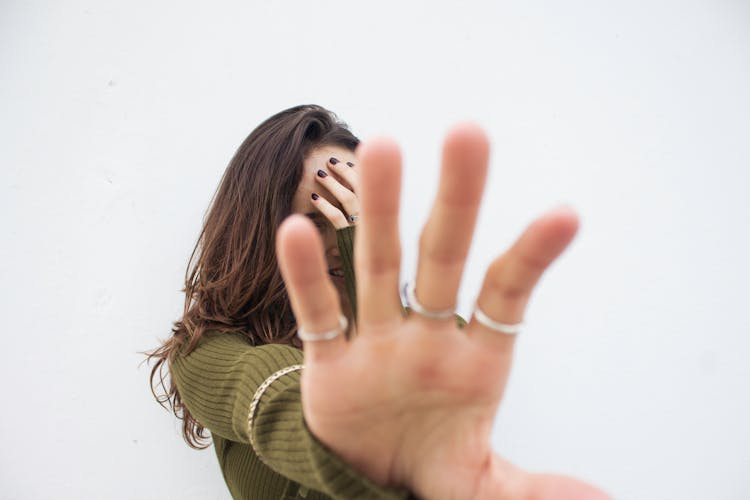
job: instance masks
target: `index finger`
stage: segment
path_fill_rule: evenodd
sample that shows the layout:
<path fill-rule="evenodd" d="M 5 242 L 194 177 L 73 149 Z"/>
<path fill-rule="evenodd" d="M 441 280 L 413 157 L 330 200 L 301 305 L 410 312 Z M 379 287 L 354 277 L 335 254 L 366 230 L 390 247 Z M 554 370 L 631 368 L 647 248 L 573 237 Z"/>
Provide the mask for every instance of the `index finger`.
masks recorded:
<path fill-rule="evenodd" d="M 350 167 L 350 162 L 343 162 L 339 161 L 334 163 L 329 159 L 327 164 L 331 171 L 344 180 L 355 194 L 359 195 L 360 185 L 359 173 L 355 169 L 353 163 Z"/>
<path fill-rule="evenodd" d="M 546 213 L 530 224 L 513 245 L 504 253 L 492 262 L 487 272 L 476 305 L 494 322 L 511 325 L 521 322 L 529 299 L 541 276 L 569 245 L 578 230 L 579 222 L 577 214 L 568 207 L 562 206 Z M 473 316 L 470 322 L 465 329 L 468 335 L 476 338 L 487 345 L 509 354 L 513 346 L 515 336 L 498 334 L 476 320 Z"/>

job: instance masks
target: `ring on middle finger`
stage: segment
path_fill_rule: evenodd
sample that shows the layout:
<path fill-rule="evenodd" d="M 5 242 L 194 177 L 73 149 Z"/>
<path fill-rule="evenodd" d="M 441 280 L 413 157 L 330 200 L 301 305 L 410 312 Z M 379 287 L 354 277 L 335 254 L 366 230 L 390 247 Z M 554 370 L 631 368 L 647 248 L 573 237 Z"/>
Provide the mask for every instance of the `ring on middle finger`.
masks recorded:
<path fill-rule="evenodd" d="M 407 306 L 416 313 L 424 317 L 431 319 L 446 319 L 453 318 L 455 314 L 455 309 L 436 310 L 428 309 L 419 302 L 416 296 L 415 283 L 413 280 L 404 284 L 403 291 L 403 296 Z"/>

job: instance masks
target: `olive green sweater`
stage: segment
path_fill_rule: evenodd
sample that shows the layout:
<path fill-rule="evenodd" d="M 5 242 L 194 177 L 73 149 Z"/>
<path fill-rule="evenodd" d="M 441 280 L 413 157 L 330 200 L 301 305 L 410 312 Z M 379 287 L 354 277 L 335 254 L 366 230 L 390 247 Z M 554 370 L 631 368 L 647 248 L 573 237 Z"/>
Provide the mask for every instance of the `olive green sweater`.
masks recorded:
<path fill-rule="evenodd" d="M 385 491 L 353 471 L 322 445 L 308 430 L 304 423 L 300 398 L 300 370 L 295 370 L 278 378 L 264 392 L 256 409 L 253 427 L 255 449 L 251 446 L 248 425 L 251 401 L 258 387 L 269 377 L 280 369 L 302 363 L 302 352 L 289 346 L 267 345 L 253 348 L 239 335 L 210 333 L 194 352 L 173 364 L 172 372 L 184 402 L 195 418 L 210 431 L 221 470 L 232 497 L 236 499 L 271 499 L 306 498 L 313 500 L 330 498 L 363 499 L 406 498 L 405 494 Z"/>
<path fill-rule="evenodd" d="M 211 432 L 215 450 L 226 483 L 234 499 L 282 499 L 305 498 L 312 500 L 333 498 L 342 499 L 398 499 L 411 497 L 407 491 L 382 488 L 352 469 L 315 438 L 305 425 L 300 398 L 300 378 L 303 361 L 303 352 L 288 345 L 271 344 L 253 347 L 242 334 L 206 331 L 194 351 L 184 356 L 178 355 L 170 362 L 170 374 L 186 407 L 198 422 Z M 347 285 L 352 305 L 356 304 L 353 262 L 353 226 L 336 231 Z M 457 317 L 460 327 L 466 322 Z M 252 430 L 248 423 L 252 416 Z"/>

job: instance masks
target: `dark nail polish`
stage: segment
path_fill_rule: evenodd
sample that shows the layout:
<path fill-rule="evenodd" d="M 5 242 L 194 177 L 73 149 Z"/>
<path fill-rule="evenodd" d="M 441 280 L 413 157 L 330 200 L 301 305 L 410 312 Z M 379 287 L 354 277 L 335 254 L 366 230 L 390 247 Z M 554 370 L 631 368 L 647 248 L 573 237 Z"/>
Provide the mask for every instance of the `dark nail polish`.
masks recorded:
<path fill-rule="evenodd" d="M 346 163 L 349 167 L 353 167 L 355 165 L 351 162 L 346 162 Z"/>
<path fill-rule="evenodd" d="M 330 163 L 334 165 L 335 165 L 340 162 L 339 161 L 339 160 L 334 157 L 331 157 L 329 160 Z"/>
<path fill-rule="evenodd" d="M 322 170 L 318 170 L 317 173 L 318 176 L 322 178 L 328 177 L 327 176 L 328 174 L 324 171 Z"/>
<path fill-rule="evenodd" d="M 319 195 L 318 195 L 314 193 L 311 195 L 313 200 L 317 200 L 319 197 Z"/>

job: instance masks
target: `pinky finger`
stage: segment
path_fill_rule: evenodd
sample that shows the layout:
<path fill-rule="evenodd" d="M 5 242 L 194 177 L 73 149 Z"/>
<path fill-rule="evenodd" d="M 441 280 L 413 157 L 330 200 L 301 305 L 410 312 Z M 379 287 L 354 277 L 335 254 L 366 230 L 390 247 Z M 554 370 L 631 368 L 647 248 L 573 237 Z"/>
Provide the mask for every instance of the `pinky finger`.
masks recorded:
<path fill-rule="evenodd" d="M 299 328 L 311 333 L 334 332 L 338 331 L 337 335 L 316 341 L 305 341 L 305 364 L 325 361 L 339 356 L 344 352 L 346 345 L 344 331 L 340 327 L 341 310 L 337 291 L 329 279 L 319 233 L 308 219 L 299 215 L 292 215 L 283 222 L 277 231 L 276 248 L 280 270 L 288 291 L 293 311 Z"/>

